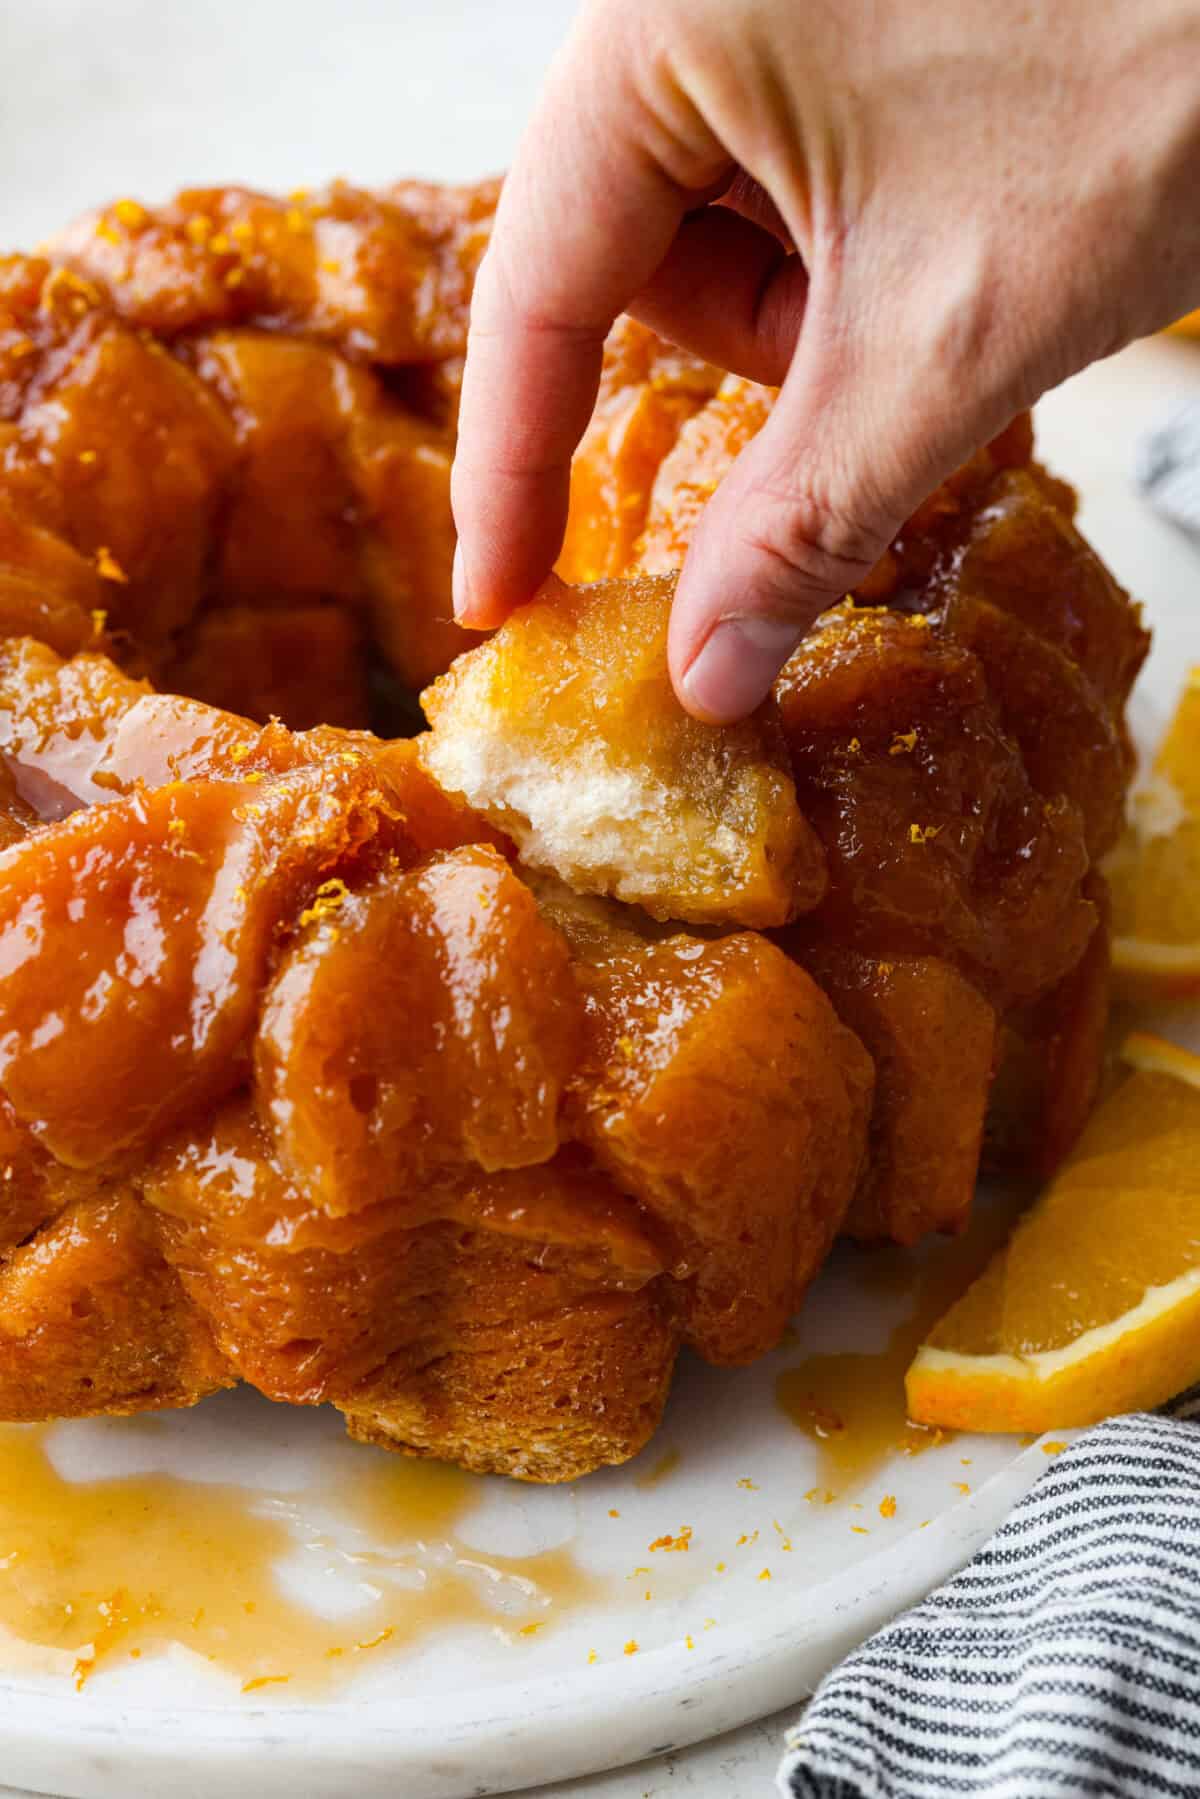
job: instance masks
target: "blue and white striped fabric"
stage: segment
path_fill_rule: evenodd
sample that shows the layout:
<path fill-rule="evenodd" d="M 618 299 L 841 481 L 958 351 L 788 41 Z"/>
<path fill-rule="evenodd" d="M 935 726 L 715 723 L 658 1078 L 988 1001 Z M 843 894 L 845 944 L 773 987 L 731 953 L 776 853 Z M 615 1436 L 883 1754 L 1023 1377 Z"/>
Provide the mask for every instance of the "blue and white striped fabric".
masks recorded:
<path fill-rule="evenodd" d="M 1191 401 L 1176 409 L 1154 429 L 1143 436 L 1137 447 L 1134 478 L 1151 505 L 1174 523 L 1200 536 L 1200 403 Z"/>
<path fill-rule="evenodd" d="M 1134 1414 L 1093 1428 L 1052 1463 L 986 1547 L 953 1579 L 865 1644 L 823 1682 L 789 1740 L 779 1791 L 796 1799 L 1079 1799 L 1085 1796 L 1200 1796 L 1200 1427 L 1181 1418 L 1200 1411 L 1194 1397 L 1170 1418 Z"/>

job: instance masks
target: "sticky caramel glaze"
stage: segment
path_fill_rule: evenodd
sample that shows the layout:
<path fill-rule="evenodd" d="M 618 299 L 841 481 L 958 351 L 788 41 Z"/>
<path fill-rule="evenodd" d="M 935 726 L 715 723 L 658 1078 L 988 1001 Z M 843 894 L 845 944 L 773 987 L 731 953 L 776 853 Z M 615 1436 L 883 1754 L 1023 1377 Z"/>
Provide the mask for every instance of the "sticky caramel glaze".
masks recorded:
<path fill-rule="evenodd" d="M 325 912 L 283 957 L 265 997 L 255 1053 L 259 1107 L 272 1124 L 282 1162 L 326 1210 L 341 1215 L 395 1194 L 400 1169 L 410 1187 L 441 1167 L 474 1164 L 488 1172 L 546 1162 L 559 1147 L 558 1111 L 568 1071 L 577 1059 L 582 1018 L 565 942 L 539 913 L 532 895 L 495 849 L 481 844 L 434 857 L 406 875 L 383 870 L 357 891 L 327 894 Z"/>
<path fill-rule="evenodd" d="M 371 193 L 342 182 L 284 199 L 237 187 L 189 189 L 153 211 L 127 199 L 81 219 L 53 241 L 53 256 L 69 263 L 107 295 L 117 312 L 129 322 L 168 339 L 216 325 L 251 325 L 331 343 L 358 360 L 403 364 L 456 356 L 464 351 L 470 291 L 488 238 L 500 184 L 495 180 L 454 188 L 410 179 Z"/>
<path fill-rule="evenodd" d="M 1067 791 L 1040 789 L 1003 720 L 980 656 L 922 616 L 843 605 L 829 612 L 787 665 L 778 685 L 780 715 L 793 760 L 798 800 L 824 843 L 830 883 L 826 897 L 802 922 L 814 943 L 835 943 L 870 954 L 938 956 L 954 964 L 1000 1010 L 1039 996 L 1077 964 L 1097 923 L 1097 912 L 1080 891 L 1090 860 L 1083 816 Z"/>
<path fill-rule="evenodd" d="M 375 651 L 403 685 L 416 689 L 441 672 L 469 640 L 452 619 L 450 580 L 455 535 L 448 496 L 454 419 L 434 416 L 437 359 L 462 354 L 471 281 L 488 232 L 496 185 L 447 191 L 410 183 L 373 196 L 340 187 L 299 204 L 226 189 L 189 194 L 154 216 L 128 200 L 66 234 L 57 248 L 77 269 L 42 258 L 0 257 L 0 432 L 5 492 L 18 542 L 0 520 L 0 627 L 11 633 L 10 602 L 41 600 L 37 635 L 65 650 L 82 647 L 89 612 L 103 608 L 161 684 L 239 705 L 248 684 L 230 679 L 204 621 L 220 608 L 285 608 L 289 619 L 236 627 L 259 651 L 251 713 L 279 703 L 290 722 L 369 723 L 368 661 Z M 335 655 L 323 706 L 314 683 L 266 666 L 299 642 Z M 387 378 L 394 363 L 414 363 L 431 388 L 425 417 L 412 409 L 420 396 Z M 342 632 L 311 611 L 332 602 L 349 614 Z"/>
<path fill-rule="evenodd" d="M 472 1319 L 501 1333 L 513 1363 L 529 1346 L 520 1339 L 573 1299 L 582 1306 L 596 1287 L 637 1293 L 661 1271 L 661 1261 L 634 1208 L 580 1161 L 566 1155 L 541 1166 L 489 1176 L 464 1168 L 455 1181 L 403 1190 L 386 1202 L 339 1219 L 314 1204 L 309 1189 L 292 1185 L 273 1158 L 271 1144 L 244 1099 L 221 1108 L 209 1132 L 185 1131 L 168 1143 L 142 1174 L 143 1194 L 162 1220 L 164 1251 L 204 1315 L 211 1319 L 222 1350 L 238 1373 L 275 1400 L 311 1404 L 331 1399 L 356 1408 L 362 1384 L 378 1382 L 380 1368 L 402 1365 L 414 1379 L 433 1379 L 432 1364 L 452 1358 L 472 1338 Z"/>
<path fill-rule="evenodd" d="M 468 1550 L 456 1535 L 482 1496 L 481 1483 L 450 1467 L 346 1449 L 347 1466 L 299 1500 L 292 1494 L 186 1482 L 160 1473 L 74 1483 L 56 1473 L 42 1428 L 0 1427 L 0 1664 L 69 1674 L 80 1687 L 95 1672 L 176 1643 L 234 1675 L 247 1693 L 274 1692 L 302 1699 L 329 1695 L 371 1664 L 401 1655 L 449 1626 L 482 1625 L 517 1647 L 602 1592 L 565 1549 L 519 1559 Z M 369 1603 L 336 1623 L 320 1618 L 283 1594 L 275 1566 L 300 1548 L 309 1564 L 354 1576 Z M 350 1528 L 334 1534 L 326 1519 Z"/>
<path fill-rule="evenodd" d="M 882 1300 L 902 1297 L 910 1303 L 882 1351 L 813 1354 L 779 1374 L 775 1396 L 782 1412 L 820 1448 L 820 1479 L 836 1496 L 874 1475 L 893 1454 L 914 1455 L 947 1440 L 948 1434 L 909 1422 L 905 1406 L 904 1376 L 916 1350 L 935 1322 L 981 1271 L 1009 1231 L 1028 1194 L 1014 1190 L 985 1208 L 977 1205 L 965 1235 L 927 1246 L 918 1258 L 900 1248 L 873 1251 L 854 1264 L 862 1284 Z"/>
<path fill-rule="evenodd" d="M 647 1472 L 637 1477 L 635 1484 L 641 1490 L 651 1490 L 670 1477 L 682 1464 L 682 1454 L 677 1446 L 672 1446 L 664 1452 Z"/>
<path fill-rule="evenodd" d="M 141 1143 L 236 1084 L 244 1064 L 239 1052 L 253 1020 L 278 922 L 322 877 L 389 829 L 389 804 L 367 759 L 349 755 L 340 763 L 296 770 L 269 783 L 179 782 L 86 809 L 7 851 L 0 866 L 0 1008 L 7 1024 L 0 1055 L 0 1079 L 16 1113 L 58 1159 L 74 1166 L 93 1166 Z M 140 997 L 136 1007 L 126 1001 L 131 987 Z"/>
<path fill-rule="evenodd" d="M 618 320 L 605 345 L 600 387 L 593 415 L 572 463 L 569 516 L 557 570 L 565 581 L 585 583 L 621 574 L 629 567 L 646 520 L 654 481 L 686 423 L 711 400 L 721 381 L 721 372 L 665 342 L 638 322 L 624 315 Z M 679 567 L 682 557 L 654 565 L 656 573 Z"/>
<path fill-rule="evenodd" d="M 559 884 L 542 881 L 536 885 L 543 907 L 567 938 L 585 1010 L 585 1053 L 568 1098 L 569 1127 L 620 1187 L 639 1198 L 673 1245 L 676 1272 L 688 1280 L 682 1299 L 687 1341 L 709 1360 L 724 1363 L 748 1361 L 774 1346 L 822 1262 L 843 1219 L 861 1166 L 873 1084 L 872 1063 L 816 984 L 763 936 L 743 931 L 715 941 L 653 926 L 639 934 L 630 910 L 573 895 Z"/>
<path fill-rule="evenodd" d="M 982 996 L 950 965 L 936 957 L 874 958 L 809 942 L 802 952 L 803 963 L 832 1001 L 842 1021 L 857 1034 L 874 1062 L 876 1076 L 868 1155 L 843 1231 L 869 1244 L 890 1240 L 911 1246 L 931 1231 L 954 1231 L 963 1227 L 973 1205 L 985 1117 L 996 1054 L 996 1017 Z"/>
<path fill-rule="evenodd" d="M 56 821 L 83 807 L 148 788 L 189 781 L 252 782 L 325 762 L 341 768 L 368 763 L 391 809 L 400 852 L 411 861 L 433 851 L 486 841 L 507 849 L 507 841 L 462 803 L 443 792 L 422 769 L 417 740 L 385 740 L 368 733 L 321 726 L 293 732 L 276 720 L 265 725 L 178 694 L 159 693 L 121 671 L 107 655 L 95 650 L 66 659 L 30 636 L 0 641 L 0 751 L 12 780 L 0 792 L 4 810 L 9 785 L 22 802 L 24 823 Z"/>

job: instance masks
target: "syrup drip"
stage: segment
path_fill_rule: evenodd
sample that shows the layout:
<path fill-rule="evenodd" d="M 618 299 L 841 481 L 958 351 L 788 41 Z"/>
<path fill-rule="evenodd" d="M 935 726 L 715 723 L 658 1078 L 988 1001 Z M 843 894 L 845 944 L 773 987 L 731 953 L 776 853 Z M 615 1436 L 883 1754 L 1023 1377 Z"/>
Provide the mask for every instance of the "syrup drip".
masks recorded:
<path fill-rule="evenodd" d="M 930 1244 L 919 1256 L 899 1248 L 863 1252 L 855 1268 L 857 1283 L 882 1297 L 910 1297 L 910 1309 L 881 1351 L 814 1354 L 778 1375 L 776 1401 L 788 1418 L 820 1447 L 820 1476 L 832 1496 L 872 1476 L 892 1454 L 914 1455 L 953 1439 L 955 1433 L 912 1423 L 906 1413 L 904 1377 L 917 1349 L 934 1324 L 981 1271 L 1008 1234 L 1028 1194 L 1012 1194 L 986 1207 L 976 1206 L 969 1228 L 960 1238 Z"/>
<path fill-rule="evenodd" d="M 678 1447 L 673 1446 L 666 1450 L 650 1469 L 636 1478 L 635 1484 L 639 1490 L 651 1490 L 670 1477 L 681 1464 L 682 1456 Z"/>
<path fill-rule="evenodd" d="M 485 1555 L 463 1547 L 454 1534 L 481 1498 L 482 1484 L 451 1467 L 411 1462 L 357 1447 L 353 1475 L 297 1496 L 189 1482 L 162 1473 L 71 1483 L 57 1473 L 46 1451 L 43 1428 L 0 1427 L 0 1665 L 68 1674 L 81 1687 L 94 1670 L 175 1642 L 234 1674 L 248 1693 L 269 1689 L 307 1699 L 341 1687 L 369 1658 L 395 1656 L 438 1631 L 454 1625 L 484 1625 L 518 1644 L 551 1626 L 568 1609 L 595 1597 L 598 1584 L 562 1549 L 524 1558 Z M 365 1596 L 362 1607 L 335 1621 L 320 1618 L 284 1592 L 275 1565 L 298 1552 L 351 1577 Z"/>

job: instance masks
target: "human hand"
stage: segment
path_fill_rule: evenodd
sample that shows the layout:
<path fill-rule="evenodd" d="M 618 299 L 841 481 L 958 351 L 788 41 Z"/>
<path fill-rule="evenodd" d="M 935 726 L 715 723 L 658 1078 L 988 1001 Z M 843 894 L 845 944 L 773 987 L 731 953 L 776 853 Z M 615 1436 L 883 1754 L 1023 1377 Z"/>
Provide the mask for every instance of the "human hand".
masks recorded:
<path fill-rule="evenodd" d="M 678 584 L 670 634 L 671 671 L 682 703 L 702 718 L 728 721 L 754 708 L 815 616 L 863 578 L 908 514 L 959 463 L 1051 385 L 1200 302 L 1200 0 L 1036 0 L 1014 7 L 973 0 L 589 0 L 552 71 L 507 180 L 474 298 L 452 495 L 460 537 L 455 606 L 463 623 L 492 626 L 537 589 L 562 545 L 571 458 L 595 400 L 604 337 L 622 309 L 720 366 L 783 389 L 771 417 L 706 506 Z"/>

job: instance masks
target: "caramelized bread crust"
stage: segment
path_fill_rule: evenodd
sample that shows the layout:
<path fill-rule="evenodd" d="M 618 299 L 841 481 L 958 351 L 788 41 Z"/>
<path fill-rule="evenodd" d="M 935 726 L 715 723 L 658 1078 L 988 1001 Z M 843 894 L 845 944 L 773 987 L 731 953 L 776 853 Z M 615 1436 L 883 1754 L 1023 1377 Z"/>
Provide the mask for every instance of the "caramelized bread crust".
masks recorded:
<path fill-rule="evenodd" d="M 193 190 L 156 212 L 122 200 L 0 272 L 0 1417 L 31 1419 L 186 1404 L 241 1379 L 281 1402 L 338 1405 L 356 1438 L 531 1480 L 565 1480 L 636 1453 L 656 1426 L 681 1344 L 721 1364 L 772 1348 L 840 1230 L 907 1242 L 965 1219 L 980 1155 L 1044 1166 L 1067 1147 L 1093 1095 L 1107 994 L 1102 885 L 1093 868 L 1115 833 L 1130 762 L 1122 709 L 1146 642 L 1136 611 L 1073 528 L 1070 493 L 1037 467 L 1022 419 L 928 500 L 862 587 L 797 651 L 766 707 L 737 728 L 699 727 L 673 701 L 664 658 L 672 579 L 706 498 L 774 400 L 621 320 L 606 350 L 600 402 L 574 467 L 565 577 L 476 649 L 451 621 L 449 475 L 471 287 L 497 191 L 404 183 L 375 194 L 343 186 L 279 201 L 238 188 Z M 431 731 L 403 741 L 364 728 L 425 684 Z"/>

